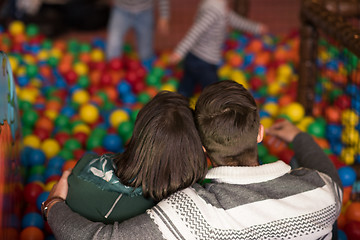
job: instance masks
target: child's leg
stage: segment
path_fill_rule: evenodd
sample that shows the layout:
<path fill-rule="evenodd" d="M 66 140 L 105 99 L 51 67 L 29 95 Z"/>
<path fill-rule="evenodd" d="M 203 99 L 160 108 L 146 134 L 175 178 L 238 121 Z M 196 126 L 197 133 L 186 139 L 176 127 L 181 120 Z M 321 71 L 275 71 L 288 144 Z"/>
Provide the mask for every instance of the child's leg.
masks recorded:
<path fill-rule="evenodd" d="M 116 7 L 112 7 L 111 13 L 108 25 L 107 36 L 106 54 L 107 60 L 109 60 L 113 58 L 121 56 L 122 54 L 123 47 L 124 37 L 126 33 L 130 27 L 132 23 L 131 20 L 131 14 L 127 12 Z"/>
<path fill-rule="evenodd" d="M 204 64 L 202 72 L 198 79 L 199 82 L 201 86 L 201 89 L 203 89 L 207 86 L 219 81 L 218 72 L 217 74 L 218 68 L 216 65 L 207 63 L 208 62 L 204 62 Z"/>
<path fill-rule="evenodd" d="M 202 71 L 199 68 L 201 63 L 197 57 L 190 53 L 188 54 L 187 54 L 184 60 L 184 74 L 181 80 L 178 88 L 178 92 L 183 95 L 187 97 L 191 97 L 193 95 L 197 82 L 198 76 L 200 75 L 198 70 Z"/>
<path fill-rule="evenodd" d="M 137 14 L 135 24 L 134 26 L 136 35 L 138 50 L 139 55 L 140 59 L 144 61 L 149 59 L 153 57 L 153 43 L 154 21 L 154 17 L 153 8 L 147 10 L 140 12 L 142 13 Z"/>

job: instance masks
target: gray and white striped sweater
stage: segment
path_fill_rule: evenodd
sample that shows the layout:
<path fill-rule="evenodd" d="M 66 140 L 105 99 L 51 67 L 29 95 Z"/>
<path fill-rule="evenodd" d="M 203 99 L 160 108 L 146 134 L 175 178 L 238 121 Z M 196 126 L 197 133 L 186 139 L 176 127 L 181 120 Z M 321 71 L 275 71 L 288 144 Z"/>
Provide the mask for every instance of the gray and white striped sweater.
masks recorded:
<path fill-rule="evenodd" d="M 176 53 L 183 58 L 189 51 L 201 59 L 212 64 L 216 64 L 220 63 L 223 44 L 227 36 L 227 31 L 228 25 L 236 29 L 252 33 L 259 33 L 260 29 L 260 24 L 240 16 L 227 8 L 226 0 L 203 0 L 201 3 L 195 19 L 194 23 L 184 38 L 175 49 L 175 53 Z"/>
<path fill-rule="evenodd" d="M 154 0 L 114 0 L 114 4 L 118 7 L 130 12 L 137 13 L 148 9 L 153 7 L 154 5 Z M 158 1 L 159 9 L 159 13 L 161 17 L 165 18 L 169 18 L 170 13 L 169 12 L 169 0 L 156 0 Z"/>
<path fill-rule="evenodd" d="M 92 222 L 71 211 L 65 203 L 55 203 L 49 212 L 48 220 L 57 240 L 87 239 L 202 239 L 331 239 L 332 227 L 341 210 L 342 193 L 340 179 L 335 168 L 322 150 L 314 141 L 311 136 L 305 133 L 297 134 L 293 142 L 296 157 L 299 163 L 303 168 L 291 170 L 289 166 L 281 161 L 254 167 L 219 167 L 209 171 L 207 177 L 213 179 L 213 183 L 203 186 L 197 185 L 178 192 L 163 200 L 145 213 L 129 220 L 111 225 Z"/>

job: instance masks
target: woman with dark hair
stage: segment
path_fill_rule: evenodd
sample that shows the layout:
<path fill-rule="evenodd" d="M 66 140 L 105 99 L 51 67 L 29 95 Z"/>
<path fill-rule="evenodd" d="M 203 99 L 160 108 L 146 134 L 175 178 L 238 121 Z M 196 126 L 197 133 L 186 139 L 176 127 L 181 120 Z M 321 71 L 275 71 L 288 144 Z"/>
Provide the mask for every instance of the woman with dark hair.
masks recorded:
<path fill-rule="evenodd" d="M 176 93 L 164 91 L 158 94 L 139 111 L 135 124 L 132 137 L 123 153 L 115 154 L 105 154 L 101 156 L 94 154 L 87 154 L 77 163 L 69 177 L 69 190 L 66 201 L 70 208 L 92 221 L 98 221 L 109 223 L 122 221 L 144 212 L 158 201 L 181 189 L 188 187 L 204 177 L 207 171 L 207 165 L 201 142 L 193 120 L 193 113 L 186 98 Z"/>

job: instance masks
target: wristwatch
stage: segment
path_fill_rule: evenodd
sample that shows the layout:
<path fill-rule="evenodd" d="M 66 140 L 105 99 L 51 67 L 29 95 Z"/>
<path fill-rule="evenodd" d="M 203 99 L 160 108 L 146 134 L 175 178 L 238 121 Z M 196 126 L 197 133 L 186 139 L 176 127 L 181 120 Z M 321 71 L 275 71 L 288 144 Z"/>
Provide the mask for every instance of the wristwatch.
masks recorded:
<path fill-rule="evenodd" d="M 41 213 L 44 220 L 44 221 L 48 221 L 47 220 L 48 211 L 52 204 L 56 202 L 62 202 L 66 200 L 64 199 L 63 198 L 58 196 L 53 196 L 55 197 L 48 198 L 46 201 L 42 202 L 41 207 Z"/>

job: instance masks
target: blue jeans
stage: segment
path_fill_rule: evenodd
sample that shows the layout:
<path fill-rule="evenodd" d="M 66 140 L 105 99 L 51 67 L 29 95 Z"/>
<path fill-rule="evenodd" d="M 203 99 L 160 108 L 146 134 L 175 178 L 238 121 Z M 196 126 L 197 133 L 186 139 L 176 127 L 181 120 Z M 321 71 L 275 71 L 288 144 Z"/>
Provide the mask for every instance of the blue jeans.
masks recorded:
<path fill-rule="evenodd" d="M 202 89 L 211 84 L 219 81 L 217 73 L 217 69 L 218 69 L 217 65 L 211 64 L 197 57 L 191 53 L 188 53 L 184 60 L 184 74 L 182 79 L 179 85 L 178 92 L 183 95 L 190 98 L 193 94 L 196 86 L 200 85 L 201 89 Z"/>
<path fill-rule="evenodd" d="M 106 55 L 108 60 L 117 57 L 121 57 L 124 43 L 124 39 L 127 32 L 130 28 L 134 28 L 136 37 L 137 45 L 139 56 L 141 60 L 146 60 L 150 59 L 153 55 L 153 40 L 154 22 L 154 18 L 153 9 L 151 8 L 138 13 L 132 13 L 119 8 L 115 6 L 112 8 L 107 31 L 108 36 L 107 38 Z"/>

